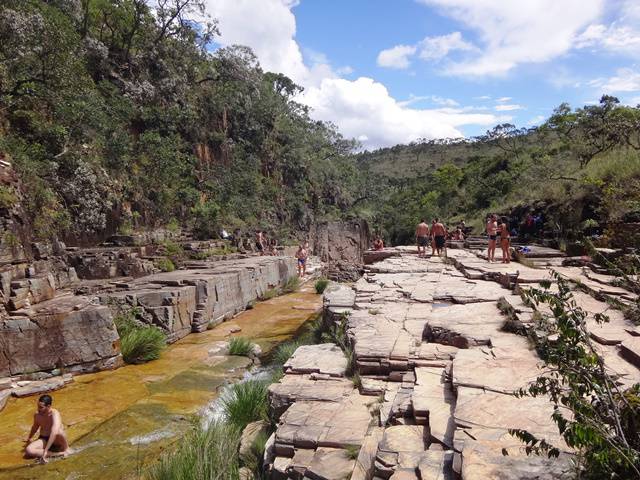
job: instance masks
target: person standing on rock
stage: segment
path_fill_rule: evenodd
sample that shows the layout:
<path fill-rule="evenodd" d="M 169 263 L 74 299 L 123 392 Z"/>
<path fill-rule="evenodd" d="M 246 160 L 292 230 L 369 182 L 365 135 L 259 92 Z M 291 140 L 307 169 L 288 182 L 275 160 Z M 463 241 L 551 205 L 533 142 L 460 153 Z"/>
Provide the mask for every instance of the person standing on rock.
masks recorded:
<path fill-rule="evenodd" d="M 265 249 L 266 245 L 265 238 L 263 231 L 259 230 L 258 230 L 256 234 L 256 249 L 260 252 L 260 256 L 265 254 Z"/>
<path fill-rule="evenodd" d="M 37 404 L 37 411 L 34 415 L 34 420 L 28 437 L 25 442 L 25 458 L 38 458 L 42 463 L 46 463 L 51 452 L 56 456 L 66 456 L 68 453 L 68 443 L 59 411 L 51 407 L 52 403 L 52 397 L 48 395 L 43 395 L 39 397 Z M 35 441 L 31 441 L 32 438 L 39 429 L 39 437 Z"/>
<path fill-rule="evenodd" d="M 495 253 L 498 230 L 497 218 L 495 214 L 491 214 L 487 222 L 486 228 L 486 232 L 489 238 L 488 243 L 488 261 L 492 263 L 495 259 Z"/>
<path fill-rule="evenodd" d="M 437 217 L 434 221 L 435 222 L 431 230 L 435 247 L 439 257 L 444 249 L 446 257 L 446 251 L 445 247 L 446 243 L 446 229 L 443 224 L 439 220 Z"/>
<path fill-rule="evenodd" d="M 299 277 L 303 277 L 306 273 L 306 265 L 309 253 L 308 252 L 308 243 L 305 242 L 304 244 L 300 244 L 298 250 L 295 255 L 297 259 L 298 269 L 298 273 Z"/>
<path fill-rule="evenodd" d="M 502 253 L 502 263 L 510 263 L 510 233 L 507 218 L 505 217 L 501 217 L 501 222 L 498 228 L 498 232 L 500 236 L 500 240 Z"/>
<path fill-rule="evenodd" d="M 426 223 L 425 219 L 421 219 L 421 222 L 417 225 L 415 233 L 416 242 L 418 247 L 418 257 L 426 257 L 426 248 L 429 243 L 429 227 Z"/>

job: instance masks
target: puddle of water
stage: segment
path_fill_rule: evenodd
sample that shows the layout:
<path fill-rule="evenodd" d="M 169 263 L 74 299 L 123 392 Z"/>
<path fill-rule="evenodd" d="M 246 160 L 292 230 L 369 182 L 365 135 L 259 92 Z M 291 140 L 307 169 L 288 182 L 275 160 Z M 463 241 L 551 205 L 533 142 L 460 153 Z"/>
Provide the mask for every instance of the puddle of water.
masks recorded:
<path fill-rule="evenodd" d="M 449 307 L 453 305 L 452 303 L 446 302 L 436 302 L 432 303 L 432 308 L 440 308 Z"/>
<path fill-rule="evenodd" d="M 0 415 L 0 479 L 15 480 L 41 478 L 56 480 L 94 479 L 109 480 L 138 479 L 143 466 L 154 460 L 189 428 L 194 417 L 203 412 L 207 417 L 218 409 L 215 400 L 230 382 L 266 374 L 262 368 L 247 374 L 250 363 L 246 357 L 210 357 L 208 352 L 217 342 L 227 339 L 229 323 L 224 323 L 210 331 L 190 335 L 168 347 L 159 360 L 141 365 L 131 365 L 115 370 L 75 377 L 75 381 L 63 389 L 52 393 L 55 408 L 60 410 L 74 454 L 63 460 L 54 460 L 46 465 L 34 465 L 33 460 L 21 459 L 22 441 L 28 435 L 37 397 L 10 400 Z M 231 321 L 242 329 L 237 335 L 249 337 L 267 353 L 276 345 L 291 338 L 311 315 L 311 310 L 321 308 L 321 297 L 313 292 L 313 285 L 307 285 L 299 292 L 256 304 L 255 308 L 239 315 Z"/>

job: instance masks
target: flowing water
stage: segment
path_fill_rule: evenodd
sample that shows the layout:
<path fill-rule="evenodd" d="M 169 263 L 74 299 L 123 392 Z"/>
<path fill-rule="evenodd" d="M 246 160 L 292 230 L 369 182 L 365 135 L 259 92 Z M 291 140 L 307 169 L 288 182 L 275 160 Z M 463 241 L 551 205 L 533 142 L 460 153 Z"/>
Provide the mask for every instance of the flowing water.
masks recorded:
<path fill-rule="evenodd" d="M 166 349 L 160 359 L 143 365 L 129 365 L 113 371 L 107 371 L 75 377 L 75 382 L 61 390 L 52 393 L 55 407 L 60 411 L 74 453 L 65 459 L 52 460 L 48 465 L 38 465 L 32 460 L 23 460 L 21 454 L 23 442 L 29 431 L 37 397 L 11 399 L 0 415 L 0 479 L 62 479 L 69 480 L 92 479 L 142 479 L 140 472 L 183 434 L 196 418 L 217 416 L 217 404 L 215 400 L 229 383 L 260 374 L 260 370 L 249 373 L 250 361 L 244 357 L 211 357 L 208 352 L 216 342 L 227 339 L 230 326 L 235 325 L 243 329 L 237 334 L 250 338 L 267 352 L 278 344 L 291 338 L 321 305 L 321 297 L 312 292 L 312 285 L 305 285 L 301 291 L 256 304 L 254 309 L 247 311 L 207 332 L 189 335 Z"/>

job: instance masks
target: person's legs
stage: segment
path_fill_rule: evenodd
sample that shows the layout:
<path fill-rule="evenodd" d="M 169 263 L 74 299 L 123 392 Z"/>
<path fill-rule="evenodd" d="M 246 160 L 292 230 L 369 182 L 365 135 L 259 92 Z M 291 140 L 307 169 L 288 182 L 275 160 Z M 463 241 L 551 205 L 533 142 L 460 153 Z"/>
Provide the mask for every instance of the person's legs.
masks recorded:
<path fill-rule="evenodd" d="M 489 239 L 488 248 L 488 261 L 492 263 L 495 254 L 496 242 L 497 241 L 493 239 Z"/>
<path fill-rule="evenodd" d="M 24 458 L 39 458 L 43 455 L 45 444 L 43 439 L 37 439 L 26 446 Z"/>
<path fill-rule="evenodd" d="M 306 258 L 302 265 L 302 276 L 305 276 L 306 274 L 306 260 L 307 262 Z"/>

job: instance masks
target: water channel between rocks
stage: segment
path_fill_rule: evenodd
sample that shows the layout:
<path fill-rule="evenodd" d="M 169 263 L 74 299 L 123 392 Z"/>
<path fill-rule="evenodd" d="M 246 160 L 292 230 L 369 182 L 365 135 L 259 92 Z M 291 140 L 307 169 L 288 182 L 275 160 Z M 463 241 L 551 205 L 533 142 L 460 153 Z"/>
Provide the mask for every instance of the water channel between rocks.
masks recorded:
<path fill-rule="evenodd" d="M 219 394 L 225 384 L 242 378 L 251 362 L 245 357 L 210 357 L 208 351 L 214 343 L 227 338 L 232 324 L 243 329 L 237 334 L 250 338 L 267 352 L 278 344 L 291 338 L 299 329 L 321 306 L 321 296 L 314 294 L 312 285 L 307 284 L 298 292 L 258 303 L 255 307 L 205 333 L 189 335 L 166 349 L 159 360 L 142 365 L 129 365 L 114 371 L 107 371 L 75 377 L 75 382 L 63 389 L 52 393 L 55 408 L 61 411 L 63 422 L 75 453 L 63 460 L 55 460 L 46 465 L 37 465 L 21 456 L 22 442 L 28 434 L 36 404 L 36 397 L 12 399 L 0 414 L 0 479 L 31 479 L 38 478 L 56 480 L 103 479 L 137 479 L 141 468 L 156 459 L 159 454 L 186 431 L 194 415 L 202 412 Z"/>

